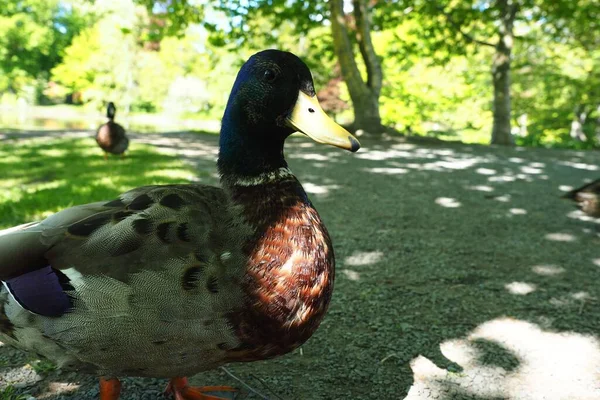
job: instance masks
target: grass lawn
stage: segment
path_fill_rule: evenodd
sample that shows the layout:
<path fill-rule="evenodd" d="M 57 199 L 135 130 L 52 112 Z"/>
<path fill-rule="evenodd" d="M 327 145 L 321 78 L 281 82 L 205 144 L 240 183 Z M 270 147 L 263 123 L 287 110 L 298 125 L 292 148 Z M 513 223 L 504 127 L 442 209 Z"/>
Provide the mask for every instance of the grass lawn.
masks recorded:
<path fill-rule="evenodd" d="M 600 175 L 600 155 L 596 152 L 510 148 L 453 144 L 427 144 L 362 140 L 365 147 L 355 154 L 309 142 L 307 138 L 291 138 L 286 150 L 288 160 L 325 222 L 334 242 L 337 263 L 336 285 L 330 309 L 319 330 L 301 349 L 275 360 L 228 366 L 233 373 L 272 399 L 358 399 L 519 400 L 600 399 L 600 243 L 596 221 L 583 216 L 559 196 L 564 192 Z M 114 157 L 106 163 L 91 139 L 71 139 L 0 141 L 0 222 L 4 227 L 37 219 L 69 205 L 112 198 L 121 191 L 143 184 L 182 182 L 192 178 L 214 183 L 215 135 L 134 135 L 130 154 L 124 161 Z M 97 399 L 97 383 L 94 377 L 59 371 L 34 371 L 23 353 L 0 345 L 0 380 L 26 385 L 19 391 L 49 400 Z M 128 378 L 124 382 L 123 399 L 162 399 L 165 380 Z M 197 375 L 190 380 L 198 385 L 242 385 L 219 370 Z M 260 398 L 242 389 L 241 399 Z M 171 153 L 160 152 L 141 140 Z"/>
<path fill-rule="evenodd" d="M 190 167 L 172 155 L 161 154 L 151 146 L 134 143 L 124 160 L 114 155 L 105 161 L 93 138 L 87 139 L 49 140 L 41 139 L 8 143 L 2 142 L 0 149 L 0 228 L 40 219 L 69 206 L 107 199 L 113 199 L 117 195 L 134 187 L 151 184 L 162 184 L 186 182 L 194 175 Z"/>

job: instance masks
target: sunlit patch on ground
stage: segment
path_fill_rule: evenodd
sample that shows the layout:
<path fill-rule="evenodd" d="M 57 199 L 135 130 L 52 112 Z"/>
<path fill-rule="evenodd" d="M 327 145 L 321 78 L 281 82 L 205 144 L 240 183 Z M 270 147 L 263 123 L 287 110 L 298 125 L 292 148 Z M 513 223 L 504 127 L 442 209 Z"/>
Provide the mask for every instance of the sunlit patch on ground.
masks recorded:
<path fill-rule="evenodd" d="M 424 356 L 416 357 L 410 364 L 414 373 L 415 383 L 408 394 L 407 400 L 428 398 L 459 399 L 475 397 L 480 398 L 522 400 L 562 400 L 567 399 L 590 400 L 600 398 L 600 386 L 597 375 L 600 368 L 600 345 L 597 338 L 570 332 L 557 333 L 541 329 L 538 325 L 526 321 L 504 318 L 483 323 L 464 339 L 451 340 L 441 344 L 441 349 L 445 356 L 459 364 L 464 370 L 459 373 L 450 373 L 439 368 Z"/>
<path fill-rule="evenodd" d="M 572 242 L 576 240 L 576 238 L 574 235 L 567 233 L 562 233 L 558 232 L 560 233 L 550 233 L 546 235 L 545 236 L 547 240 L 558 242 Z"/>
<path fill-rule="evenodd" d="M 512 208 L 509 210 L 510 214 L 515 215 L 523 215 L 527 214 L 527 210 L 520 208 Z"/>
<path fill-rule="evenodd" d="M 475 171 L 479 174 L 486 175 L 494 175 L 498 172 L 497 171 L 492 169 L 486 168 L 479 168 Z"/>
<path fill-rule="evenodd" d="M 49 389 L 52 393 L 61 394 L 68 394 L 76 391 L 79 389 L 80 385 L 68 382 L 51 382 L 49 385 Z"/>
<path fill-rule="evenodd" d="M 374 264 L 378 262 L 383 258 L 384 254 L 378 250 L 373 252 L 355 252 L 350 256 L 346 257 L 344 261 L 344 265 L 351 266 L 362 266 L 367 265 Z"/>
<path fill-rule="evenodd" d="M 393 168 L 380 167 L 376 168 L 370 168 L 365 170 L 374 173 L 376 173 L 392 175 L 404 174 L 408 172 L 408 170 L 404 168 Z"/>
<path fill-rule="evenodd" d="M 530 167 L 524 166 L 526 167 L 521 167 L 521 171 L 526 174 L 540 174 L 544 171 L 543 170 L 539 168 Z"/>
<path fill-rule="evenodd" d="M 360 279 L 360 274 L 357 272 L 353 270 L 345 269 L 343 269 L 339 271 L 348 279 L 352 281 L 359 281 Z"/>
<path fill-rule="evenodd" d="M 564 192 L 568 192 L 574 189 L 574 187 L 569 185 L 560 185 L 559 188 L 560 191 Z"/>
<path fill-rule="evenodd" d="M 307 182 L 302 184 L 306 192 L 310 194 L 320 195 L 324 195 L 328 194 L 331 190 L 339 189 L 340 185 L 318 185 L 313 183 Z"/>
<path fill-rule="evenodd" d="M 537 287 L 533 284 L 525 282 L 512 282 L 510 283 L 505 285 L 505 289 L 512 294 L 519 295 L 526 295 L 535 291 Z"/>
<path fill-rule="evenodd" d="M 577 219 L 582 221 L 600 223 L 600 219 L 590 216 L 584 213 L 583 211 L 579 210 L 573 210 L 567 214 L 567 217 L 574 219 Z"/>
<path fill-rule="evenodd" d="M 576 162 L 564 161 L 560 164 L 567 166 L 577 169 L 592 171 L 596 171 L 599 169 L 597 165 L 587 164 L 588 163 Z"/>
<path fill-rule="evenodd" d="M 494 190 L 494 188 L 490 186 L 484 185 L 478 185 L 474 186 L 468 187 L 470 189 L 483 192 L 493 192 Z"/>
<path fill-rule="evenodd" d="M 566 271 L 565 268 L 553 265 L 537 265 L 532 267 L 532 271 L 539 275 L 546 276 L 552 276 L 564 273 Z"/>
<path fill-rule="evenodd" d="M 443 207 L 450 208 L 456 208 L 461 206 L 461 203 L 457 200 L 453 198 L 442 197 L 435 199 L 435 203 Z"/>

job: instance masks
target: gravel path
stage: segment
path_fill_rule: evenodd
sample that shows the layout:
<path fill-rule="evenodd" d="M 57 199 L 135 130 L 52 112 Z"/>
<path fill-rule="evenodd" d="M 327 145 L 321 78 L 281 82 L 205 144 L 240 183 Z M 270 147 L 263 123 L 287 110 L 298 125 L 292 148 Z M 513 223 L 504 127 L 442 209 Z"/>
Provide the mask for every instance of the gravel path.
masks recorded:
<path fill-rule="evenodd" d="M 364 147 L 357 155 L 294 138 L 287 148 L 288 159 L 326 223 L 334 241 L 338 263 L 336 287 L 330 312 L 319 330 L 301 350 L 275 360 L 227 367 L 231 372 L 271 399 L 505 399 L 518 400 L 600 399 L 600 244 L 596 221 L 586 218 L 559 197 L 564 191 L 599 176 L 599 153 L 540 149 L 511 149 L 438 143 L 417 143 L 394 140 L 382 142 L 363 141 Z M 40 376 L 27 362 L 27 355 L 6 346 L 0 346 L 0 388 L 10 382 L 35 399 L 96 399 L 98 394 L 96 378 L 56 371 Z M 182 132 L 159 135 L 132 135 L 132 140 L 148 143 L 184 158 L 200 170 L 214 172 L 217 137 Z M 124 383 L 123 400 L 161 399 L 165 380 L 127 379 Z M 220 369 L 191 378 L 194 384 L 241 386 Z M 27 140 L 36 134 L 0 134 L 0 139 Z M 260 397 L 244 389 L 236 398 L 256 400 Z M 90 135 L 86 133 L 56 133 L 65 139 Z M 216 183 L 216 175 L 212 174 L 203 181 Z"/>

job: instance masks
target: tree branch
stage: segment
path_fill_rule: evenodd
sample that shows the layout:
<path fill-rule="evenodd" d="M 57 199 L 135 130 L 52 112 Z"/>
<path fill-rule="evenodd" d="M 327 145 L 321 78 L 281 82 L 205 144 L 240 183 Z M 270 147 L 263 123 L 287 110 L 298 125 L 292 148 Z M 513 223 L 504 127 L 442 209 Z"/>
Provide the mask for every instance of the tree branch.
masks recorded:
<path fill-rule="evenodd" d="M 348 34 L 343 7 L 343 0 L 330 0 L 331 22 L 335 49 L 341 68 L 343 77 L 347 84 L 351 97 L 354 99 L 360 97 L 360 92 L 365 90 L 366 86 L 359 72 L 354 56 L 354 52 Z"/>
<path fill-rule="evenodd" d="M 367 85 L 378 97 L 381 90 L 383 75 L 380 61 L 375 52 L 370 33 L 370 24 L 366 0 L 353 0 L 354 13 L 356 24 L 356 35 L 362 57 L 365 63 L 367 71 Z"/>
<path fill-rule="evenodd" d="M 495 48 L 496 45 L 485 41 L 479 40 L 475 38 L 470 34 L 463 31 L 462 27 L 459 23 L 455 21 L 450 13 L 445 11 L 444 8 L 436 4 L 435 6 L 439 11 L 446 19 L 467 41 L 481 45 Z"/>

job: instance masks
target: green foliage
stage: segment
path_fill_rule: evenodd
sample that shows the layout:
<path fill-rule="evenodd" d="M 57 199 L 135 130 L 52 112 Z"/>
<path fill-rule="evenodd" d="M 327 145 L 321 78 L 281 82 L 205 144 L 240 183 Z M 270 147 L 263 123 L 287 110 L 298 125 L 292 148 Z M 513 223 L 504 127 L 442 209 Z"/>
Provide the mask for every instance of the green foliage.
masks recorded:
<path fill-rule="evenodd" d="M 258 50 L 275 47 L 292 51 L 304 59 L 312 70 L 317 89 L 323 88 L 340 74 L 331 36 L 327 3 L 277 0 L 201 2 L 197 1 L 107 0 L 91 2 L 43 0 L 0 1 L 0 52 L 0 95 L 3 101 L 16 104 L 18 96 L 34 100 L 37 92 L 57 102 L 70 93 L 93 110 L 102 109 L 106 101 L 115 100 L 122 111 L 164 112 L 197 118 L 217 119 L 221 117 L 235 74 L 245 59 Z M 411 0 L 396 2 L 379 2 L 371 8 L 374 44 L 383 64 L 384 80 L 380 102 L 383 123 L 411 133 L 480 142 L 488 141 L 492 118 L 492 87 L 490 69 L 494 48 L 484 43 L 493 44 L 498 40 L 496 3 Z M 600 35 L 599 22 L 600 6 L 592 0 L 569 1 L 516 0 L 520 5 L 515 32 L 517 36 L 513 53 L 512 83 L 513 127 L 527 116 L 527 137 L 517 136 L 519 144 L 540 146 L 555 145 L 581 148 L 595 146 L 600 132 Z M 586 116 L 582 129 L 587 138 L 584 142 L 571 137 L 570 126 L 577 113 Z M 341 98 L 350 101 L 345 85 L 341 85 Z M 351 114 L 338 115 L 341 121 L 351 120 Z"/>
<path fill-rule="evenodd" d="M 540 27 L 530 26 L 528 36 L 532 39 L 518 43 L 515 60 L 515 71 L 513 75 L 513 107 L 516 119 L 523 114 L 527 115 L 529 124 L 527 137 L 518 138 L 518 143 L 523 145 L 546 146 L 550 145 L 575 148 L 589 148 L 597 145 L 597 132 L 600 132 L 600 68 L 600 51 L 583 45 L 577 40 L 558 40 L 555 36 L 545 34 Z M 582 141 L 572 137 L 570 131 L 572 122 L 578 113 L 585 113 L 586 117 L 582 128 L 587 139 Z M 600 39 L 600 34 L 597 34 L 596 40 Z"/>
<path fill-rule="evenodd" d="M 34 88 L 38 87 L 36 80 L 40 78 L 47 78 L 51 69 L 61 61 L 64 55 L 64 50 L 85 25 L 87 20 L 76 1 L 42 0 L 12 1 L 8 0 L 0 0 L 0 92 L 6 90 L 19 93 L 29 86 Z"/>
<path fill-rule="evenodd" d="M 147 10 L 150 17 L 149 29 L 146 32 L 144 39 L 161 41 L 165 36 L 174 36 L 181 37 L 185 35 L 188 27 L 192 24 L 198 24 L 203 21 L 204 13 L 204 9 L 203 5 L 195 1 L 181 0 L 136 0 L 136 3 L 144 6 Z"/>
<path fill-rule="evenodd" d="M 10 385 L 3 389 L 0 389 L 0 400 L 24 400 L 28 397 L 27 396 L 22 394 L 17 394 L 17 393 L 16 389 L 12 386 L 11 387 Z"/>
<path fill-rule="evenodd" d="M 56 368 L 57 368 L 55 364 L 48 360 L 43 359 L 41 360 L 36 360 L 30 363 L 31 368 L 38 374 L 41 375 L 46 375 L 56 370 Z"/>
<path fill-rule="evenodd" d="M 438 65 L 433 57 L 424 57 L 413 50 L 419 44 L 420 38 L 414 31 L 415 21 L 407 20 L 395 28 L 391 28 L 378 33 L 374 36 L 377 52 L 383 57 L 386 70 L 381 98 L 381 114 L 384 123 L 411 134 L 443 136 L 454 140 L 458 139 L 469 142 L 482 142 L 487 140 L 487 134 L 481 134 L 491 123 L 491 111 L 486 92 L 491 79 L 485 64 L 485 55 L 479 52 L 471 57 L 461 56 L 454 56 L 444 65 Z"/>

